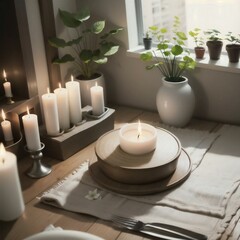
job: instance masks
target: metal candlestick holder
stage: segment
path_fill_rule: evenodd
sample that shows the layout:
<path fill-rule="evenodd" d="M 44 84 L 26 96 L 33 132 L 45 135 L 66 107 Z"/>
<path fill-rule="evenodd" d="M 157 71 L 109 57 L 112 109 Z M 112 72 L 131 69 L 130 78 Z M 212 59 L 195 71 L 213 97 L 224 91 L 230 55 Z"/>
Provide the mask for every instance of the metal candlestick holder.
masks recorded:
<path fill-rule="evenodd" d="M 6 97 L 7 101 L 6 103 L 8 104 L 12 104 L 15 103 L 12 99 L 12 97 Z"/>
<path fill-rule="evenodd" d="M 39 150 L 33 151 L 28 149 L 26 145 L 25 147 L 25 151 L 29 153 L 30 156 L 33 161 L 32 167 L 30 171 L 26 174 L 29 176 L 33 178 L 41 178 L 51 173 L 52 170 L 50 166 L 46 165 L 41 162 L 43 156 L 42 151 L 43 150 L 45 146 L 44 143 L 41 143 L 41 147 Z"/>

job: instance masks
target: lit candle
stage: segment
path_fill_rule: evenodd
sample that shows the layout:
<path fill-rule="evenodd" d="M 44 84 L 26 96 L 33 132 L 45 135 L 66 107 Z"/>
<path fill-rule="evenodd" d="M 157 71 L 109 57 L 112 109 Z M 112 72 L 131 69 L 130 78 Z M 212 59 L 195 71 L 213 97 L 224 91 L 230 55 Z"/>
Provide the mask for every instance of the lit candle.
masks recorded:
<path fill-rule="evenodd" d="M 27 114 L 22 117 L 24 129 L 25 136 L 28 150 L 35 151 L 40 149 L 41 148 L 41 144 L 40 140 L 38 123 L 38 119 L 37 115 L 29 113 L 29 109 L 27 107 Z"/>
<path fill-rule="evenodd" d="M 139 123 L 133 123 L 125 125 L 121 128 L 119 132 L 120 140 L 120 146 L 122 150 L 130 154 L 137 155 L 148 153 L 152 151 L 156 148 L 157 138 L 157 133 L 156 129 L 152 126 L 148 124 L 143 123 L 137 122 Z"/>
<path fill-rule="evenodd" d="M 68 90 L 68 94 L 69 106 L 71 123 L 76 124 L 82 121 L 82 117 L 81 102 L 80 87 L 78 82 L 77 81 L 73 81 L 73 76 L 71 76 L 71 81 L 67 82 L 66 85 L 66 89 Z"/>
<path fill-rule="evenodd" d="M 58 114 L 57 103 L 57 99 L 55 94 L 49 92 L 49 89 L 47 89 L 47 94 L 42 95 L 42 100 L 44 115 L 45 122 L 47 134 L 51 136 L 56 136 L 59 134 L 60 130 L 59 119 Z"/>
<path fill-rule="evenodd" d="M 92 111 L 93 115 L 99 116 L 100 115 L 104 112 L 104 102 L 103 89 L 102 87 L 97 85 L 97 82 L 96 85 L 90 88 L 91 97 L 92 107 Z"/>
<path fill-rule="evenodd" d="M 3 132 L 4 138 L 6 142 L 11 141 L 13 140 L 13 136 L 12 131 L 11 122 L 7 120 L 6 121 L 6 117 L 4 112 L 2 109 L 2 114 L 3 122 L 2 120 L 1 125 Z"/>
<path fill-rule="evenodd" d="M 25 208 L 22 194 L 21 187 L 18 174 L 16 157 L 13 153 L 5 151 L 3 144 L 1 144 L 0 147 L 0 203 L 0 220 L 6 221 L 10 221 L 15 219 L 19 217 L 23 212 Z"/>
<path fill-rule="evenodd" d="M 57 100 L 58 112 L 60 128 L 63 130 L 66 130 L 70 128 L 70 119 L 69 106 L 68 97 L 68 93 L 66 88 L 62 88 L 61 85 L 62 84 L 59 84 L 59 88 L 55 89 L 54 92 L 56 94 Z"/>
<path fill-rule="evenodd" d="M 11 83 L 8 81 L 7 80 L 7 76 L 5 70 L 3 70 L 3 75 L 5 82 L 3 84 L 5 92 L 5 96 L 8 97 L 12 97 Z"/>

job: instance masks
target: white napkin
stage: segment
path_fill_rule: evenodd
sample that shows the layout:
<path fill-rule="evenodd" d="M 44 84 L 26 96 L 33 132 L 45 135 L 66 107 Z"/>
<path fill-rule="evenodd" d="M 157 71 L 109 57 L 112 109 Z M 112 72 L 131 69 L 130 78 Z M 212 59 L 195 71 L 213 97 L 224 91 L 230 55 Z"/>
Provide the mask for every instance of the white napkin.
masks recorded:
<path fill-rule="evenodd" d="M 232 221 L 234 214 L 236 219 L 240 218 L 236 214 L 240 206 L 239 200 L 240 196 L 239 179 L 238 174 L 240 167 L 240 153 L 236 143 L 240 143 L 240 128 L 225 126 L 220 132 L 221 136 L 217 138 L 210 135 L 211 141 L 203 133 L 204 138 L 200 138 L 195 142 L 195 146 L 201 146 L 205 145 L 205 148 L 197 148 L 197 150 L 193 150 L 194 144 L 190 144 L 195 131 L 187 130 L 188 131 L 181 130 L 182 137 L 178 137 L 188 151 L 192 150 L 190 154 L 194 162 L 196 155 L 198 158 L 195 170 L 187 181 L 177 188 L 166 193 L 162 193 L 163 199 L 159 198 L 160 194 L 146 196 L 136 197 L 125 196 L 113 193 L 100 187 L 87 176 L 87 163 L 82 166 L 64 181 L 55 188 L 44 194 L 41 199 L 42 202 L 66 209 L 72 211 L 90 214 L 105 219 L 109 219 L 112 214 L 117 214 L 134 217 L 144 221 L 159 221 L 177 225 L 204 233 L 209 236 L 209 239 L 218 239 L 225 232 L 224 236 L 228 237 L 236 224 L 236 220 Z M 97 187 L 101 197 L 91 201 L 85 197 L 92 191 Z M 184 142 L 184 137 L 190 140 Z M 224 151 L 228 155 L 222 155 Z M 206 150 L 211 147 L 207 153 Z M 186 137 L 183 133 L 186 132 Z M 199 137 L 199 130 L 197 134 Z"/>

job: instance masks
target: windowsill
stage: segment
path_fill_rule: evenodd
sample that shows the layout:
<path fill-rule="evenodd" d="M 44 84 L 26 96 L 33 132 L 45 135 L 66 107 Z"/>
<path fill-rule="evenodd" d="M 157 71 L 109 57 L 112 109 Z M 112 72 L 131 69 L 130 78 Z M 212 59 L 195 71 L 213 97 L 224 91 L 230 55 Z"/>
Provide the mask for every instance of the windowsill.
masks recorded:
<path fill-rule="evenodd" d="M 230 63 L 228 57 L 226 53 L 222 53 L 221 58 L 218 60 L 217 61 L 211 60 L 209 58 L 208 52 L 205 52 L 205 56 L 204 59 L 195 59 L 197 63 L 197 68 L 208 69 L 210 70 L 221 71 L 232 73 L 240 73 L 240 62 L 236 63 Z M 135 58 L 140 58 L 140 54 L 144 52 L 145 51 L 142 46 L 139 46 L 139 47 L 127 51 L 127 56 Z M 190 57 L 195 58 L 195 54 L 193 52 Z"/>

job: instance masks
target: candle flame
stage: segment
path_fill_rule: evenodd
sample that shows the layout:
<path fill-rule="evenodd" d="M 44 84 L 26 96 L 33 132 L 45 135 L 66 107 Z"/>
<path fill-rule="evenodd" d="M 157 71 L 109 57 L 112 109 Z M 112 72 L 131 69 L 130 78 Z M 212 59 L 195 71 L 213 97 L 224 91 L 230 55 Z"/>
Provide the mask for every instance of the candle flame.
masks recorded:
<path fill-rule="evenodd" d="M 27 107 L 27 114 L 29 115 L 30 114 L 28 106 Z"/>
<path fill-rule="evenodd" d="M 142 129 L 140 119 L 138 122 L 138 134 L 137 138 L 141 138 L 140 137 L 142 133 Z"/>
<path fill-rule="evenodd" d="M 75 80 L 73 79 L 73 75 L 71 75 L 71 81 Z"/>
<path fill-rule="evenodd" d="M 59 88 L 63 88 L 61 86 L 61 83 L 59 83 Z"/>
<path fill-rule="evenodd" d="M 47 88 L 47 94 L 51 93 L 50 92 L 50 90 L 48 86 Z"/>
<path fill-rule="evenodd" d="M 4 146 L 3 143 L 0 143 L 0 162 L 1 160 L 3 164 L 5 160 L 5 157 L 6 151 Z"/>
<path fill-rule="evenodd" d="M 96 88 L 98 85 L 97 81 L 95 84 Z"/>
<path fill-rule="evenodd" d="M 2 114 L 1 112 L 3 120 L 5 121 L 6 117 L 6 116 L 3 109 L 2 110 Z"/>
<path fill-rule="evenodd" d="M 6 81 L 8 80 L 6 79 L 7 77 L 5 70 L 3 68 L 3 76 L 5 80 Z"/>

